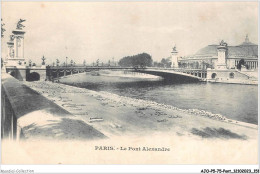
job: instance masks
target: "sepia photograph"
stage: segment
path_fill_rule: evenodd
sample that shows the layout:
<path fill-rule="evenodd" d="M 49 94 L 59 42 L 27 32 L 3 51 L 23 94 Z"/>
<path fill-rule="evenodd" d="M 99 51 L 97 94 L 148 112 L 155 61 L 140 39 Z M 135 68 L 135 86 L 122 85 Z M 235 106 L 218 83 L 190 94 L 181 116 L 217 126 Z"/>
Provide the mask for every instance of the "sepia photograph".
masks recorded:
<path fill-rule="evenodd" d="M 93 2 L 51 2 L 1 1 L 1 164 L 6 165 L 106 165 L 235 165 L 255 165 L 259 163 L 258 154 L 258 2 L 215 1 L 211 2 L 176 2 L 172 1 L 146 2 Z M 257 168 L 250 173 L 260 173 Z"/>

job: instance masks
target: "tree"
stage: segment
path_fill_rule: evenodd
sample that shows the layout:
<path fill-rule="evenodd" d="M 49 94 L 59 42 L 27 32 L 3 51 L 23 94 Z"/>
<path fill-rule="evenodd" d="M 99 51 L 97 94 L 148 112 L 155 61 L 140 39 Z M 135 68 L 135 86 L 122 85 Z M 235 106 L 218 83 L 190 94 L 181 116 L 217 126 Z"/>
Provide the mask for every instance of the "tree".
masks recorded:
<path fill-rule="evenodd" d="M 5 37 L 4 36 L 4 32 L 7 31 L 2 27 L 6 24 L 2 23 L 2 17 L 1 20 L 1 38 Z M 1 58 L 1 69 L 3 66 L 3 58 Z"/>
<path fill-rule="evenodd" d="M 172 58 L 162 58 L 161 63 L 163 66 L 163 67 L 170 68 L 171 66 L 171 62 L 172 64 L 171 59 Z"/>
<path fill-rule="evenodd" d="M 141 53 L 143 54 L 139 54 L 131 56 L 124 57 L 120 59 L 118 63 L 120 66 L 127 67 L 132 67 L 139 66 L 141 67 L 152 66 L 152 63 L 153 61 L 150 55 L 146 53 Z"/>
<path fill-rule="evenodd" d="M 1 21 L 1 36 L 3 39 L 4 36 L 4 32 L 7 30 L 4 29 L 4 25 L 6 25 L 2 22 L 2 18 Z"/>

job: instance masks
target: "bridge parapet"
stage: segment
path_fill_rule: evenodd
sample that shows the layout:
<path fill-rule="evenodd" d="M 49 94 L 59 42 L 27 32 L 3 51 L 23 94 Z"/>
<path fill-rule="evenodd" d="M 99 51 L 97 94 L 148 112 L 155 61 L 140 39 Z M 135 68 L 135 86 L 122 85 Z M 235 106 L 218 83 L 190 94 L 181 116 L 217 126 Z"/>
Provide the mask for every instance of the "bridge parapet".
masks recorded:
<path fill-rule="evenodd" d="M 44 139 L 71 139 L 69 138 L 75 139 L 81 136 L 82 139 L 91 139 L 94 137 L 100 138 L 105 137 L 102 133 L 93 128 L 84 122 L 78 119 L 73 115 L 38 93 L 25 85 L 21 82 L 6 73 L 2 73 L 2 81 L 1 116 L 2 121 L 1 124 L 1 139 L 8 139 L 19 140 L 20 138 L 31 139 L 37 138 Z M 65 130 L 71 125 L 74 125 L 70 131 Z M 82 132 L 86 132 L 86 136 L 85 134 L 82 136 Z"/>
<path fill-rule="evenodd" d="M 206 79 L 207 75 L 207 70 L 201 69 L 191 69 L 171 68 L 167 68 L 145 67 L 130 67 L 110 66 L 49 66 L 42 68 L 43 67 L 23 68 L 9 68 L 8 71 L 14 71 L 15 73 L 15 77 L 18 79 L 23 80 L 28 79 L 28 74 L 30 74 L 34 72 L 38 74 L 40 78 L 38 79 L 43 80 L 51 80 L 58 79 L 61 77 L 70 75 L 75 74 L 87 72 L 103 70 L 110 70 L 114 71 L 119 70 L 140 71 L 148 70 L 165 72 L 180 73 L 183 75 L 190 76 L 196 78 L 202 79 Z M 24 72 L 23 78 L 18 78 L 22 75 L 19 76 L 20 72 Z"/>
<path fill-rule="evenodd" d="M 206 80 L 207 76 L 207 70 L 201 69 L 189 69 L 173 68 L 147 68 L 144 70 L 149 71 L 149 70 L 152 71 L 156 71 L 160 72 L 159 71 L 167 73 L 173 73 L 185 76 L 188 76 L 200 79 L 201 80 Z"/>
<path fill-rule="evenodd" d="M 46 69 L 47 79 L 50 80 L 58 79 L 61 77 L 75 74 L 87 72 L 103 70 L 110 70 L 114 71 L 119 70 L 133 70 L 131 71 L 137 70 L 133 67 L 129 67 L 111 66 L 47 66 Z"/>

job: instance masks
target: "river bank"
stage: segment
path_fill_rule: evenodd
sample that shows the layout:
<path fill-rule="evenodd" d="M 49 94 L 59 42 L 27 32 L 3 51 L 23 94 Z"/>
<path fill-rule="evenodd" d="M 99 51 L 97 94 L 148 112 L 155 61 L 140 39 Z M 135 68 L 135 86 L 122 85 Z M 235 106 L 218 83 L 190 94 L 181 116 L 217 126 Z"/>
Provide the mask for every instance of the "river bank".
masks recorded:
<path fill-rule="evenodd" d="M 74 119 L 92 127 L 102 133 L 107 139 L 97 139 L 88 141 L 80 139 L 74 139 L 60 140 L 53 137 L 30 139 L 26 141 L 15 142 L 6 140 L 2 141 L 2 163 L 5 164 L 242 164 L 256 164 L 258 159 L 257 154 L 258 134 L 256 125 L 231 120 L 219 115 L 200 110 L 186 110 L 150 101 L 134 99 L 113 94 L 106 92 L 98 92 L 57 83 L 47 82 L 22 82 L 27 86 L 36 91 L 47 99 L 52 101 L 69 112 L 74 115 Z M 35 118 L 25 120 L 24 124 L 33 124 L 36 126 L 40 122 L 42 127 L 46 127 L 54 121 L 52 117 L 43 114 L 41 118 L 49 122 L 43 124 L 36 113 Z M 136 149 L 167 149 L 167 151 L 141 150 Z M 74 137 L 78 136 L 77 132 L 70 132 Z M 62 130 L 56 128 L 58 137 Z M 64 127 L 65 133 L 70 130 Z M 24 120 L 20 120 L 21 125 Z M 104 150 L 110 148 L 114 150 Z M 64 118 L 61 114 L 60 118 Z M 74 126 L 70 124 L 66 126 Z"/>
<path fill-rule="evenodd" d="M 52 82 L 25 82 L 26 85 L 35 90 L 41 94 L 88 124 L 92 126 L 110 138 L 121 135 L 145 135 L 157 132 L 172 132 L 173 135 L 189 136 L 193 136 L 205 138 L 221 138 L 228 139 L 232 138 L 244 140 L 257 138 L 257 125 L 241 122 L 234 120 L 228 119 L 219 114 L 214 114 L 202 110 L 190 109 L 186 110 L 177 108 L 172 106 L 149 101 L 120 96 L 103 91 L 99 92 Z"/>

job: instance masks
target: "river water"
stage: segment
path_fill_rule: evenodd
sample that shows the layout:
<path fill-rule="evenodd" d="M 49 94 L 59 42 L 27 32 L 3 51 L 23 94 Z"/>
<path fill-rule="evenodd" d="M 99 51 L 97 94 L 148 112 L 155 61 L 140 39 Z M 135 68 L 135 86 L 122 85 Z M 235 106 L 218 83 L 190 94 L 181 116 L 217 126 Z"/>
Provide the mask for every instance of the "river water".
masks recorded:
<path fill-rule="evenodd" d="M 97 76 L 94 76 L 90 74 L 83 74 L 79 75 L 68 77 L 61 80 L 61 83 L 63 83 L 79 87 L 99 91 L 105 91 L 128 97 L 147 100 L 151 100 L 156 102 L 170 105 L 184 109 L 194 109 L 205 110 L 217 114 L 225 115 L 227 118 L 250 123 L 257 124 L 258 120 L 258 89 L 257 85 L 222 84 L 220 83 L 208 83 L 204 82 L 196 83 L 185 83 L 187 84 L 170 82 L 159 78 L 149 78 L 145 75 L 140 74 L 135 77 L 130 77 L 108 76 L 105 74 Z"/>

